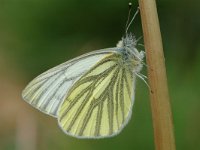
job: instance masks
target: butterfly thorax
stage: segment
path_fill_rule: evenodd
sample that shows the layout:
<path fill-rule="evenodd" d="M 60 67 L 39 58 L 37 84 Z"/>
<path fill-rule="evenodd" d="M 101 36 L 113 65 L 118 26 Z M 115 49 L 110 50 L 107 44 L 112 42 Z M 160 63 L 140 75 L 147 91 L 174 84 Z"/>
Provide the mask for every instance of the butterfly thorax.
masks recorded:
<path fill-rule="evenodd" d="M 137 44 L 137 40 L 136 40 L 134 35 L 132 34 L 127 34 L 126 36 L 122 38 L 122 40 L 118 42 L 117 47 L 121 49 L 120 54 L 121 52 L 123 65 L 128 66 L 131 70 L 132 68 L 133 72 L 137 72 L 136 73 L 141 71 L 143 64 L 142 66 L 144 56 L 144 52 L 142 51 L 139 52 L 136 47 Z"/>

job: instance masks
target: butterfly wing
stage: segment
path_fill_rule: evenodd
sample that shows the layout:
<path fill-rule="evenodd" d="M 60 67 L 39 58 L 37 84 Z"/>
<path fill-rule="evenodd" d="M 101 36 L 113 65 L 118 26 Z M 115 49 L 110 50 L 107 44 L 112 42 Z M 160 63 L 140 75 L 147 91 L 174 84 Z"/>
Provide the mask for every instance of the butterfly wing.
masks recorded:
<path fill-rule="evenodd" d="M 77 80 L 87 71 L 101 59 L 106 55 L 114 52 L 115 50 L 112 48 L 108 49 L 105 49 L 92 52 L 81 56 L 66 62 L 55 67 L 43 73 L 31 81 L 23 91 L 22 94 L 23 99 L 30 104 L 41 111 L 49 115 L 56 117 L 57 115 L 57 111 L 60 104 L 65 97 L 67 93 L 67 92 L 72 85 Z"/>
<path fill-rule="evenodd" d="M 123 65 L 122 60 L 119 55 L 113 53 L 106 56 L 102 59 L 94 66 L 83 75 L 72 87 L 69 91 L 66 98 L 60 106 L 58 112 L 58 121 L 59 125 L 63 131 L 67 134 L 80 138 L 98 138 L 107 137 L 115 135 L 120 132 L 127 123 L 130 118 L 132 110 L 133 101 L 135 76 L 133 75 L 131 70 L 125 65 Z"/>

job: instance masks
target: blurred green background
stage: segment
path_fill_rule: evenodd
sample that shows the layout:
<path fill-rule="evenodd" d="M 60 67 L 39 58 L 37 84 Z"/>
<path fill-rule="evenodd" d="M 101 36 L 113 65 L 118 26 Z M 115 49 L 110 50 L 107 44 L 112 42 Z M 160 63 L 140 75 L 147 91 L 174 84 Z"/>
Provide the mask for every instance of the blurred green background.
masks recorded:
<path fill-rule="evenodd" d="M 115 150 L 131 149 L 132 150 L 154 150 L 153 131 L 152 127 L 150 103 L 148 93 L 148 89 L 142 81 L 137 81 L 136 98 L 132 118 L 130 122 L 118 136 L 111 138 L 96 140 L 79 140 L 64 134 L 59 128 L 55 119 L 40 112 L 30 106 L 21 99 L 21 90 L 26 86 L 29 81 L 42 72 L 67 60 L 93 50 L 110 47 L 114 47 L 124 33 L 124 28 L 127 18 L 128 6 L 127 8 L 128 0 L 100 0 L 102 1 L 87 0 L 83 1 L 79 0 L 0 0 L 0 149 L 3 150 L 53 150 L 57 149 L 62 150 L 100 150 L 104 149 Z M 177 149 L 184 150 L 195 150 L 200 149 L 200 41 L 200 1 L 196 0 L 158 0 L 157 4 L 164 47 L 169 87 L 174 120 L 175 133 Z M 139 14 L 130 29 L 138 37 L 142 35 L 141 22 Z M 133 1 L 135 11 L 138 5 L 137 1 Z"/>

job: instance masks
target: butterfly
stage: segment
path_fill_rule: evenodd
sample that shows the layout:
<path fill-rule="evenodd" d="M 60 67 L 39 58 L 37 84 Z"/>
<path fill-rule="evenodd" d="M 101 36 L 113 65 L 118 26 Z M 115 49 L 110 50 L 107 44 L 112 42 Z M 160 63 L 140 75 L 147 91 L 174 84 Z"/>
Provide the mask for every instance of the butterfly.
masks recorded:
<path fill-rule="evenodd" d="M 135 87 L 136 77 L 139 77 L 144 80 L 144 75 L 140 74 L 143 64 L 144 52 L 136 50 L 137 42 L 134 34 L 126 34 L 117 45 L 117 47 L 98 50 L 88 53 L 68 61 L 53 68 L 43 73 L 31 81 L 23 91 L 22 94 L 23 99 L 34 107 L 46 114 L 57 118 L 59 127 L 67 134 L 79 138 L 97 138 L 110 137 L 116 135 L 123 129 L 130 119 L 132 112 L 132 108 L 135 97 Z"/>

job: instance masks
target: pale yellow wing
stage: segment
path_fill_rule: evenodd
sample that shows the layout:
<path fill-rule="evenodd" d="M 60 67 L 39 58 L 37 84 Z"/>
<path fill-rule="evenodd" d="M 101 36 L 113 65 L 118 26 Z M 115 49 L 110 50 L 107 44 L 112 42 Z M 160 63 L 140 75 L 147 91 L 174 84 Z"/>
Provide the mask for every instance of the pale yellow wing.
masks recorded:
<path fill-rule="evenodd" d="M 59 107 L 61 103 L 64 99 L 68 91 L 76 80 L 77 80 L 86 72 L 98 62 L 106 55 L 112 53 L 117 50 L 110 48 L 91 52 L 73 59 L 68 61 L 53 68 L 43 73 L 31 81 L 26 87 L 23 91 L 22 94 L 23 99 L 34 107 L 45 113 L 54 117 L 57 117 L 57 112 Z"/>
<path fill-rule="evenodd" d="M 107 55 L 86 73 L 75 83 L 69 91 L 67 96 L 59 108 L 58 113 L 58 121 L 59 125 L 63 131 L 67 134 L 80 138 L 100 138 L 107 137 L 115 135 L 120 132 L 127 123 L 131 116 L 132 108 L 134 97 L 134 88 L 135 76 L 133 76 L 132 71 L 124 64 L 123 60 L 119 54 L 114 53 Z"/>

